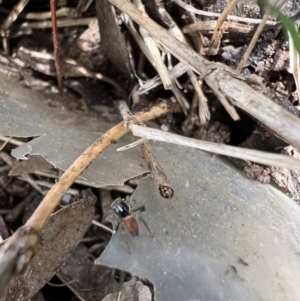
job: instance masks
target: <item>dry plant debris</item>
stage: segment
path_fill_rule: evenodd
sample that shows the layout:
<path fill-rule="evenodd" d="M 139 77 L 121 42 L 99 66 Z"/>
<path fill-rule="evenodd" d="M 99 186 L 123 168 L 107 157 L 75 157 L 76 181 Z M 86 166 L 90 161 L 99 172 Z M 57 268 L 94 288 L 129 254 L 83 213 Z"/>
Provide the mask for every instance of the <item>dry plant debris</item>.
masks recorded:
<path fill-rule="evenodd" d="M 65 264 L 60 267 L 56 274 L 62 282 L 72 290 L 76 295 L 78 297 L 86 301 L 94 301 L 96 296 L 97 300 L 102 300 L 105 296 L 115 292 L 118 290 L 119 284 L 113 276 L 111 269 L 104 267 L 94 265 L 94 258 L 88 248 L 82 244 L 80 244 L 65 263 Z"/>
<path fill-rule="evenodd" d="M 101 258 L 109 265 L 122 268 L 154 282 L 154 300 L 163 296 L 164 300 L 200 298 L 219 298 L 215 292 L 220 291 L 229 298 L 243 300 L 267 299 L 279 300 L 300 299 L 294 280 L 299 278 L 297 266 L 288 265 L 281 256 L 295 263 L 295 241 L 291 230 L 297 228 L 299 208 L 275 191 L 244 179 L 215 158 L 192 149 L 149 143 L 151 139 L 188 146 L 219 154 L 240 158 L 238 164 L 248 177 L 267 183 L 272 179 L 295 199 L 299 198 L 299 179 L 298 175 L 299 165 L 299 111 L 297 107 L 299 100 L 292 78 L 287 75 L 289 52 L 279 31 L 278 23 L 270 19 L 267 11 L 262 20 L 258 5 L 234 0 L 221 2 L 208 0 L 201 4 L 175 0 L 170 3 L 152 1 L 78 0 L 51 1 L 52 14 L 42 1 L 35 8 L 35 0 L 17 0 L 12 3 L 4 0 L 0 8 L 2 45 L 6 55 L 0 55 L 0 67 L 4 74 L 20 80 L 23 85 L 48 93 L 58 93 L 55 77 L 62 92 L 62 75 L 65 88 L 80 95 L 81 99 L 65 97 L 56 102 L 23 89 L 1 76 L 1 119 L 3 143 L 0 154 L 0 206 L 1 235 L 5 238 L 13 223 L 25 225 L 3 244 L 1 252 L 11 244 L 23 252 L 14 264 L 14 254 L 1 263 L 11 270 L 1 278 L 3 287 L 14 267 L 18 271 L 22 271 L 35 251 L 40 229 L 61 198 L 63 203 L 75 199 L 80 195 L 85 198 L 95 196 L 94 186 L 104 186 L 112 192 L 100 190 L 102 213 L 95 215 L 89 230 L 107 231 L 100 242 L 90 244 L 98 235 L 84 237 L 82 241 L 91 247 L 78 247 L 64 273 L 58 273 L 59 278 L 81 299 L 94 299 L 94 284 L 104 297 L 103 290 L 114 293 L 105 298 L 129 299 L 140 292 L 132 288 L 148 289 L 145 299 L 151 298 L 147 284 L 132 278 L 116 294 L 115 276 L 108 276 L 110 270 L 100 267 L 93 269 L 91 261 L 85 266 L 95 277 L 91 282 L 84 272 L 71 263 L 79 257 L 87 258 L 88 251 L 97 257 L 105 249 Z M 141 214 L 141 237 L 133 242 L 119 229 L 106 249 L 112 230 L 102 223 L 114 198 L 122 193 L 130 194 L 137 185 L 137 203 L 144 205 L 147 210 Z M 120 119 L 112 100 L 125 99 L 129 96 L 130 110 L 144 114 L 144 108 L 153 106 L 161 96 L 171 110 L 160 121 L 163 131 L 147 127 L 131 118 L 113 127 Z M 253 133 L 282 139 L 280 144 L 244 146 L 265 151 L 282 152 L 285 156 L 192 139 L 165 132 L 171 129 L 188 136 L 238 145 L 234 139 L 240 123 L 244 123 L 245 113 L 252 117 Z M 8 155 L 13 143 L 20 146 L 11 153 L 17 158 L 25 160 L 32 155 L 42 155 L 59 170 L 40 170 L 39 159 L 18 164 Z M 89 168 L 84 170 L 101 149 L 94 144 L 80 157 L 81 153 L 104 133 L 105 147 L 112 144 Z M 298 55 L 290 49 L 291 70 L 298 86 Z M 144 137 L 137 141 L 131 136 L 115 144 L 117 135 L 130 129 L 134 135 Z M 2 209 L 2 200 L 7 200 L 5 193 L 13 193 L 18 190 L 21 200 L 11 197 L 9 205 Z M 161 199 L 156 194 L 161 185 L 168 188 L 166 197 L 175 196 L 171 201 Z M 272 286 L 278 279 L 273 275 L 279 275 L 286 294 Z M 274 248 L 274 224 L 279 226 L 275 235 L 281 236 L 279 248 Z M 145 165 L 151 170 L 154 183 L 147 179 L 138 181 L 148 170 Z M 36 212 L 30 217 L 41 197 L 49 187 L 49 192 Z M 288 276 L 273 262 L 284 262 L 284 270 L 292 270 Z M 121 188 L 109 184 L 123 184 L 125 180 L 139 175 Z M 193 283 L 201 269 L 202 285 Z M 24 143 L 12 137 L 34 137 Z M 92 188 L 68 187 L 75 182 Z M 13 296 L 20 294 L 26 285 L 21 284 Z M 45 28 L 52 28 L 55 42 L 53 47 L 50 31 Z M 55 185 L 47 182 L 49 178 L 59 179 Z M 246 195 L 248 191 L 254 192 L 251 201 Z M 254 248 L 260 257 L 249 255 Z M 262 266 L 267 277 L 261 280 Z M 20 179 L 7 176 L 11 175 L 20 173 Z M 287 10 L 295 6 L 289 4 L 281 10 Z M 261 125 L 271 130 L 259 131 Z M 89 160 L 82 160 L 91 150 Z M 142 144 L 142 153 L 135 147 Z M 260 228 L 269 229 L 261 234 Z M 262 76 L 267 82 L 262 86 Z M 104 123 L 103 118 L 114 123 Z M 152 117 L 165 113 L 166 109 Z M 290 224 L 285 223 L 287 214 Z M 292 145 L 287 147 L 283 140 Z M 58 59 L 62 68 L 60 73 Z"/>
<path fill-rule="evenodd" d="M 132 301 L 136 300 L 136 298 L 141 301 L 151 301 L 152 299 L 152 295 L 150 291 L 148 286 L 145 285 L 140 281 L 136 278 L 132 278 L 131 280 L 124 283 L 123 282 L 121 293 L 108 294 L 102 301 L 113 301 L 120 297 L 119 301 Z"/>

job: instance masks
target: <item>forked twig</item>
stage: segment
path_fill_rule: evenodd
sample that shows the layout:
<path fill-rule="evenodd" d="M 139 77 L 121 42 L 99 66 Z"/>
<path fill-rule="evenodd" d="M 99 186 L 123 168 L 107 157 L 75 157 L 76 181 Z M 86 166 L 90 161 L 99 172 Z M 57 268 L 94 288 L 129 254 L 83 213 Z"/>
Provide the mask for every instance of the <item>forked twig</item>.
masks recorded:
<path fill-rule="evenodd" d="M 161 196 L 168 199 L 172 198 L 174 194 L 174 190 L 171 186 L 170 182 L 163 170 L 163 169 L 156 158 L 150 145 L 147 140 L 142 142 L 141 148 L 144 158 L 150 171 L 154 181 L 159 191 Z M 132 115 L 125 101 L 117 101 L 117 105 L 122 116 L 124 120 L 124 126 L 130 130 L 132 125 L 137 123 L 137 122 Z"/>
<path fill-rule="evenodd" d="M 124 127 L 124 123 L 121 122 L 109 130 L 98 139 L 79 156 L 58 180 L 54 186 L 49 191 L 28 221 L 0 246 L 0 293 L 4 291 L 5 287 L 9 282 L 12 276 L 16 273 L 21 272 L 26 268 L 35 252 L 39 239 L 39 234 L 49 216 L 53 212 L 60 200 L 71 185 L 92 162 L 95 158 L 111 144 L 128 132 L 128 129 Z M 168 109 L 166 104 L 162 103 L 153 107 L 147 112 L 142 112 L 138 113 L 133 116 L 138 122 L 144 122 L 160 116 L 166 113 Z"/>
<path fill-rule="evenodd" d="M 141 94 L 145 93 L 154 88 L 162 84 L 161 78 L 159 76 L 155 76 L 155 77 L 147 81 L 146 82 L 143 86 L 139 88 L 139 93 Z M 174 80 L 182 75 L 186 72 L 188 71 L 188 67 L 184 64 L 180 62 L 174 66 L 174 68 L 170 70 L 170 76 L 172 80 Z"/>

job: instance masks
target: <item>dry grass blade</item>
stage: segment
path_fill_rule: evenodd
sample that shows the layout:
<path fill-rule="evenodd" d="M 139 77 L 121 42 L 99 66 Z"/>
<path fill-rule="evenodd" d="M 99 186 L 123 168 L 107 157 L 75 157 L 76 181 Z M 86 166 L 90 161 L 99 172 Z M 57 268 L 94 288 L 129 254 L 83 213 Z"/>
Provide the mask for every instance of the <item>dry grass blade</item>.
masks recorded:
<path fill-rule="evenodd" d="M 213 31 L 217 24 L 217 20 L 209 20 L 207 21 L 201 21 L 183 26 L 182 30 L 183 32 L 188 34 L 200 32 L 209 32 Z M 232 32 L 244 34 L 248 34 L 252 32 L 253 32 L 257 25 L 253 25 L 229 22 L 224 22 L 222 28 L 224 31 L 228 32 Z M 265 27 L 264 29 L 268 28 L 269 29 L 270 27 L 269 25 L 269 27 Z"/>
<path fill-rule="evenodd" d="M 1 26 L 2 28 L 6 30 L 10 28 L 13 23 L 18 17 L 19 15 L 25 7 L 29 1 L 30 0 L 22 0 L 17 4 L 16 4 L 9 14 L 6 19 Z"/>
<path fill-rule="evenodd" d="M 174 55 L 178 59 L 187 65 L 201 76 L 216 94 L 221 93 L 235 105 L 244 110 L 269 128 L 278 136 L 292 145 L 300 148 L 300 141 L 299 137 L 300 127 L 300 122 L 298 118 L 263 95 L 257 92 L 246 83 L 244 77 L 240 76 L 234 71 L 222 64 L 212 63 L 203 58 L 194 51 L 176 39 L 168 32 L 141 12 L 132 4 L 125 0 L 108 0 L 114 5 L 127 14 L 137 23 L 145 28 L 148 32 Z"/>
<path fill-rule="evenodd" d="M 179 6 L 192 13 L 199 15 L 211 17 L 220 17 L 221 14 L 219 13 L 210 12 L 197 9 L 196 8 L 192 6 L 187 4 L 181 0 L 171 0 Z M 246 23 L 259 24 L 261 23 L 261 19 L 243 18 L 244 17 L 232 16 L 230 15 L 226 17 L 230 20 L 238 21 Z M 278 23 L 273 21 L 268 21 L 267 24 L 270 25 L 275 25 Z"/>
<path fill-rule="evenodd" d="M 149 80 L 141 87 L 139 89 L 140 94 L 141 94 L 145 93 L 154 88 L 162 84 L 162 82 L 159 76 L 157 76 L 150 80 Z M 174 68 L 170 70 L 170 76 L 172 80 L 174 80 L 179 77 L 186 72 L 187 72 L 188 68 L 186 65 L 180 62 L 174 67 Z"/>
<path fill-rule="evenodd" d="M 51 19 L 51 12 L 23 12 L 25 13 L 21 13 L 17 16 L 20 18 L 30 20 L 40 20 Z M 71 8 L 64 7 L 62 8 L 57 10 L 56 13 L 57 17 L 69 17 L 73 14 L 74 10 L 75 9 Z M 8 14 L 11 12 L 9 10 L 2 7 L 0 7 L 0 12 L 2 12 Z"/>
<path fill-rule="evenodd" d="M 228 2 L 224 10 L 218 19 L 216 26 L 214 29 L 213 36 L 211 37 L 210 46 L 208 51 L 208 55 L 215 55 L 218 53 L 223 33 L 224 30 L 222 29 L 224 22 L 230 13 L 236 5 L 237 4 L 239 0 L 230 0 L 232 1 Z"/>
<path fill-rule="evenodd" d="M 134 124 L 133 123 L 130 127 L 134 135 L 139 137 L 180 145 L 196 148 L 202 150 L 213 153 L 237 158 L 251 161 L 271 166 L 278 166 L 287 168 L 293 170 L 300 170 L 300 161 L 295 159 L 291 157 L 259 151 L 226 145 L 205 141 L 189 138 L 155 129 L 151 128 L 148 128 Z"/>
<path fill-rule="evenodd" d="M 13 25 L 12 28 L 14 32 L 20 31 L 20 33 L 24 32 L 26 30 L 38 29 L 51 28 L 52 26 L 52 22 L 50 21 L 41 21 L 39 22 L 26 22 L 18 24 Z M 70 19 L 63 19 L 57 20 L 57 27 L 62 27 L 81 26 L 87 26 L 92 22 L 93 22 L 97 19 L 93 17 L 89 17 L 91 18 Z"/>
<path fill-rule="evenodd" d="M 269 15 L 267 14 L 265 14 L 262 20 L 262 21 L 257 28 L 251 40 L 250 44 L 249 44 L 245 53 L 236 70 L 238 71 L 236 72 L 241 72 L 241 71 L 248 59 L 259 37 L 265 26 L 266 22 L 269 17 Z"/>

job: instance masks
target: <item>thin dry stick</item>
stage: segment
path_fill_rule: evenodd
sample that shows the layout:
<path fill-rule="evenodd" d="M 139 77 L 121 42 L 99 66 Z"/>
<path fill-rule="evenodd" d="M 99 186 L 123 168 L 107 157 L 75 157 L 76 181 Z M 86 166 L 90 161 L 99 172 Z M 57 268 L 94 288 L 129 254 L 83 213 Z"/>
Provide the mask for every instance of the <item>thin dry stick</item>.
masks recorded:
<path fill-rule="evenodd" d="M 114 231 L 105 225 L 95 220 L 92 220 L 92 224 L 93 224 L 102 229 L 112 234 L 113 234 L 116 232 Z"/>
<path fill-rule="evenodd" d="M 174 196 L 174 191 L 172 188 L 169 180 L 165 174 L 161 166 L 156 158 L 150 145 L 148 141 L 144 141 L 141 146 L 142 153 L 150 171 L 154 181 L 162 197 L 170 199 Z M 126 128 L 131 129 L 131 124 L 137 123 L 136 122 L 131 113 L 125 101 L 117 101 L 117 105 L 122 116 L 124 120 L 124 125 Z"/>
<path fill-rule="evenodd" d="M 132 123 L 130 126 L 133 135 L 140 137 L 174 144 L 179 145 L 195 148 L 209 152 L 213 153 L 247 160 L 259 163 L 266 165 L 282 167 L 287 168 L 291 170 L 300 170 L 300 161 L 291 157 L 249 149 L 221 144 L 189 138 L 167 132 L 162 131 L 157 129 L 149 128 Z"/>
<path fill-rule="evenodd" d="M 169 179 L 167 177 L 158 161 L 154 155 L 151 147 L 148 141 L 145 141 L 141 146 L 142 153 L 145 160 L 151 173 L 153 179 L 155 183 L 159 190 L 160 195 L 165 198 L 170 199 L 172 198 L 174 194 L 174 190 L 171 186 Z"/>
<path fill-rule="evenodd" d="M 148 48 L 145 44 L 142 38 L 138 32 L 136 30 L 132 21 L 127 18 L 125 21 L 127 28 L 134 39 L 143 53 L 147 58 L 148 60 L 152 65 L 155 69 L 155 64 L 153 60 L 150 52 Z"/>
<path fill-rule="evenodd" d="M 230 13 L 234 7 L 235 7 L 239 0 L 231 0 L 226 6 L 224 10 L 218 19 L 217 24 L 214 30 L 213 35 L 210 41 L 210 46 L 208 51 L 208 55 L 215 55 L 218 53 L 223 33 L 222 26 L 227 17 Z"/>
<path fill-rule="evenodd" d="M 0 149 L 0 153 L 4 148 L 12 139 L 12 137 L 10 137 L 1 145 Z"/>
<path fill-rule="evenodd" d="M 50 19 L 51 17 L 51 12 L 24 12 L 26 13 L 21 13 L 17 16 L 20 18 L 30 20 L 41 20 Z M 75 10 L 72 8 L 63 7 L 56 12 L 57 17 L 70 17 Z M 11 11 L 5 8 L 1 7 L 0 8 L 0 12 L 5 12 L 3 13 L 9 14 L 10 12 Z"/>
<path fill-rule="evenodd" d="M 207 99 L 202 90 L 203 81 L 197 81 L 197 78 L 191 77 L 190 78 L 190 79 L 193 84 L 197 97 L 199 104 L 199 115 L 200 123 L 201 125 L 205 125 L 210 119 L 210 113 L 207 102 Z"/>
<path fill-rule="evenodd" d="M 67 190 L 86 168 L 86 167 L 90 165 L 94 159 L 112 143 L 119 139 L 128 132 L 128 129 L 124 127 L 124 123 L 121 122 L 106 132 L 103 136 L 98 139 L 80 155 L 59 179 L 53 187 L 48 193 L 30 218 L 26 223 L 26 226 L 31 228 L 36 231 L 40 231 L 48 218 L 53 211 L 64 194 Z M 161 116 L 167 112 L 167 104 L 162 103 L 153 107 L 150 111 L 138 113 L 133 116 L 138 122 L 145 122 L 151 119 Z"/>
<path fill-rule="evenodd" d="M 22 0 L 17 4 L 15 5 L 5 20 L 2 24 L 1 28 L 6 30 L 9 29 L 14 22 L 18 17 L 19 15 L 22 11 L 29 1 L 30 0 Z"/>
<path fill-rule="evenodd" d="M 50 0 L 51 13 L 52 29 L 53 44 L 54 50 L 55 65 L 56 69 L 57 79 L 59 90 L 62 95 L 63 92 L 63 83 L 62 79 L 60 63 L 59 50 L 58 40 L 57 31 L 56 9 L 56 0 Z"/>
<path fill-rule="evenodd" d="M 214 30 L 217 24 L 217 20 L 208 20 L 206 21 L 199 21 L 196 23 L 189 24 L 182 27 L 182 32 L 186 34 L 190 34 L 200 32 L 210 32 Z M 238 23 L 228 22 L 224 22 L 222 28 L 224 31 L 229 32 L 234 32 L 244 34 L 248 34 L 252 32 L 256 27 L 256 25 L 251 25 Z"/>
<path fill-rule="evenodd" d="M 267 20 L 269 18 L 269 14 L 265 14 L 261 22 L 257 28 L 245 53 L 238 66 L 236 70 L 237 72 L 241 72 L 251 53 L 260 35 L 263 30 Z"/>
<path fill-rule="evenodd" d="M 220 17 L 221 14 L 219 13 L 209 12 L 197 9 L 194 7 L 185 3 L 181 0 L 171 0 L 175 3 L 186 10 L 195 14 L 200 15 L 211 17 Z M 256 24 L 260 24 L 261 20 L 262 19 L 243 18 L 244 17 L 233 16 L 229 16 L 231 15 L 227 16 L 227 19 L 241 22 L 248 23 Z M 274 21 L 267 21 L 267 24 L 270 25 L 275 25 L 278 23 Z"/>
<path fill-rule="evenodd" d="M 96 78 L 102 81 L 106 82 L 116 88 L 117 91 L 121 93 L 125 93 L 124 89 L 114 80 L 100 73 L 95 73 L 86 69 L 86 68 L 80 65 L 74 60 L 70 58 L 65 58 L 62 62 L 66 70 L 70 69 L 69 73 L 64 72 L 63 76 L 72 77 L 76 77 L 80 76 L 91 77 Z M 39 71 L 48 75 L 55 76 L 56 73 L 46 68 L 42 67 L 44 62 L 41 62 L 41 60 L 51 60 L 55 61 L 54 56 L 48 53 L 44 53 L 30 50 L 25 48 L 21 46 L 18 51 L 25 53 L 29 55 L 36 61 L 40 62 L 40 64 L 35 64 L 34 67 L 37 71 Z"/>
<path fill-rule="evenodd" d="M 50 21 L 40 21 L 38 22 L 24 22 L 20 24 L 16 24 L 12 26 L 12 28 L 15 32 L 18 30 L 23 30 L 37 29 L 52 28 L 52 22 Z M 57 20 L 57 28 L 61 27 L 80 26 L 87 26 L 98 19 L 91 17 L 89 18 L 71 19 L 67 19 Z"/>

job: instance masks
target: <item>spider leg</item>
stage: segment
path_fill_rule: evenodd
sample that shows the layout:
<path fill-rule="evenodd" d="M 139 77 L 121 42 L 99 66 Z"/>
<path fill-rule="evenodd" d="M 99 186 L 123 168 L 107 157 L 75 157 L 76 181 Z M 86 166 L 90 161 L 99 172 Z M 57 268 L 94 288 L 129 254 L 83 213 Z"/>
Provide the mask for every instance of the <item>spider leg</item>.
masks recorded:
<path fill-rule="evenodd" d="M 146 210 L 144 205 L 141 206 L 137 207 L 138 208 L 131 209 L 131 212 L 135 213 L 136 212 L 140 212 L 138 213 L 143 212 Z"/>
<path fill-rule="evenodd" d="M 143 223 L 148 232 L 149 232 L 150 236 L 154 237 L 154 236 L 149 226 L 145 220 L 140 216 L 138 216 L 139 220 Z"/>

